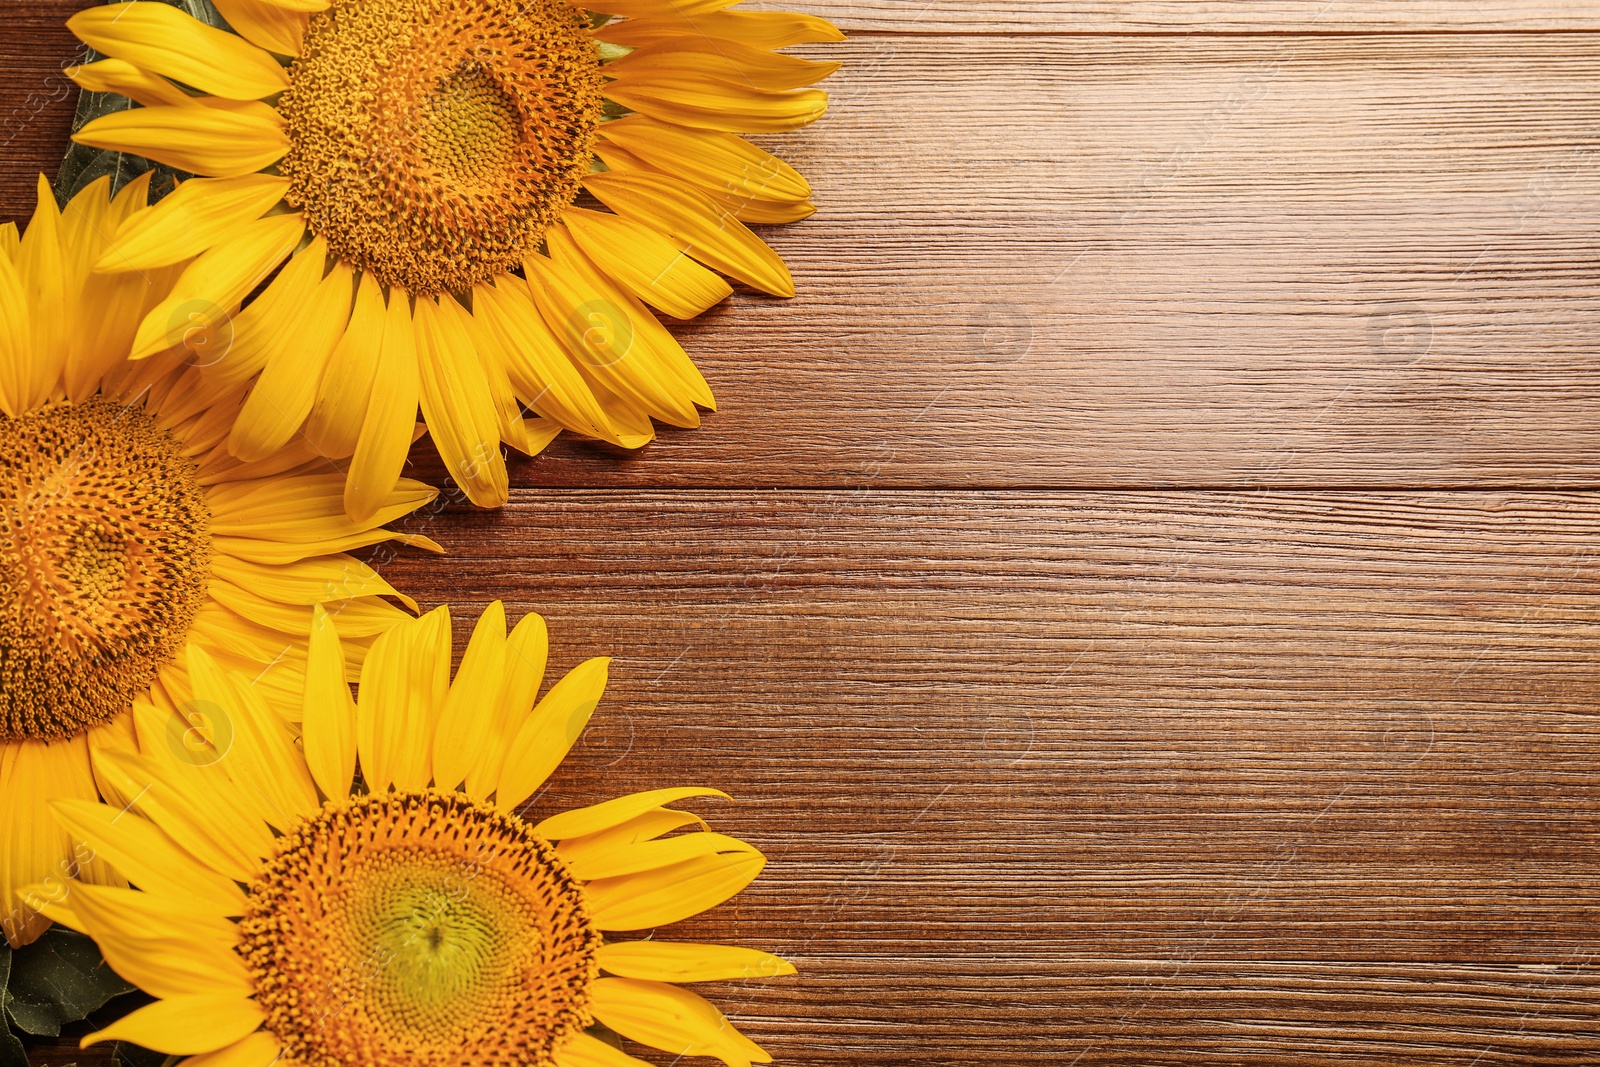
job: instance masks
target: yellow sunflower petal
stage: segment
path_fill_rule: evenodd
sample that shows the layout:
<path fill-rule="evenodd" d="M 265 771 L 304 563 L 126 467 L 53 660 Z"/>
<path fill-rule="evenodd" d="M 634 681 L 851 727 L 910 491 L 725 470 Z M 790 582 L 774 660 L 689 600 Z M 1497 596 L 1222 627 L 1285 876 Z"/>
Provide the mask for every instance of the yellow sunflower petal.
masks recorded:
<path fill-rule="evenodd" d="M 65 68 L 64 73 L 82 89 L 91 92 L 113 93 L 125 96 L 141 105 L 149 107 L 166 105 L 185 106 L 192 104 L 195 100 L 167 79 L 156 76 L 122 59 L 105 59 L 81 65 Z"/>
<path fill-rule="evenodd" d="M 454 790 L 466 780 L 469 771 L 490 743 L 506 659 L 506 631 L 503 602 L 495 601 L 488 606 L 478 620 L 440 714 L 432 745 L 433 781 L 442 790 Z"/>
<path fill-rule="evenodd" d="M 655 808 L 609 829 L 592 834 L 562 839 L 557 847 L 558 853 L 577 866 L 627 845 L 652 840 L 688 825 L 705 826 L 704 820 L 692 813 L 669 808 Z"/>
<path fill-rule="evenodd" d="M 389 541 L 443 554 L 444 548 L 425 535 L 378 529 L 359 528 L 332 536 L 304 541 L 297 540 L 281 541 L 249 537 L 218 537 L 213 540 L 214 549 L 248 561 L 270 565 L 282 565 L 322 555 L 346 552 Z"/>
<path fill-rule="evenodd" d="M 732 294 L 732 288 L 724 280 L 691 259 L 678 246 L 652 228 L 614 215 L 573 207 L 564 212 L 563 220 L 586 255 L 601 269 L 628 292 L 675 318 L 686 319 L 695 317 Z"/>
<path fill-rule="evenodd" d="M 109 1040 L 123 1040 L 168 1055 L 190 1055 L 216 1051 L 244 1038 L 259 1027 L 266 1017 L 254 1001 L 238 995 L 193 995 L 163 999 L 140 1008 L 112 1024 L 83 1038 L 82 1047 Z"/>
<path fill-rule="evenodd" d="M 141 107 L 107 114 L 91 121 L 71 137 L 73 141 L 86 146 L 131 153 L 195 174 L 216 177 L 235 177 L 261 170 L 280 160 L 290 146 L 279 114 L 267 105 L 253 104 L 244 107 L 225 109 L 178 106 Z"/>
<path fill-rule="evenodd" d="M 309 22 L 302 13 L 262 0 L 213 0 L 213 4 L 231 27 L 247 40 L 263 49 L 283 56 L 298 57 L 304 52 L 304 36 Z"/>
<path fill-rule="evenodd" d="M 847 38 L 834 24 L 821 17 L 785 11 L 738 12 L 716 11 L 687 17 L 674 10 L 668 10 L 649 17 L 633 18 L 605 26 L 594 34 L 598 39 L 625 46 L 638 47 L 667 38 L 681 36 L 703 36 L 736 41 L 755 48 L 774 49 L 809 43 L 841 42 Z"/>
<path fill-rule="evenodd" d="M 343 798 L 349 793 L 356 761 L 356 708 L 345 680 L 345 660 L 337 631 L 320 605 L 315 611 L 310 637 L 302 718 L 302 741 L 307 765 L 325 797 Z"/>
<path fill-rule="evenodd" d="M 596 880 L 646 872 L 709 856 L 742 854 L 759 855 L 758 850 L 736 838 L 714 832 L 701 832 L 681 835 L 669 838 L 621 845 L 606 851 L 587 854 L 573 861 L 574 874 L 585 880 Z"/>
<path fill-rule="evenodd" d="M 792 964 L 778 956 L 753 949 L 723 945 L 682 943 L 649 940 L 605 944 L 599 949 L 598 962 L 603 970 L 615 976 L 661 982 L 691 982 L 724 981 L 782 976 L 797 973 Z"/>
<path fill-rule="evenodd" d="M 684 126 L 737 133 L 760 133 L 790 131 L 809 125 L 826 113 L 829 94 L 816 88 L 794 91 L 757 89 L 747 84 L 690 71 L 665 73 L 650 71 L 613 80 L 606 88 L 607 98 L 650 117 Z"/>
<path fill-rule="evenodd" d="M 588 882 L 586 889 L 596 926 L 604 930 L 624 931 L 648 929 L 677 922 L 715 907 L 746 888 L 765 866 L 765 858 L 754 852 L 737 852 L 704 856 L 644 872 Z"/>
<path fill-rule="evenodd" d="M 842 64 L 809 60 L 725 39 L 720 40 L 697 34 L 648 43 L 606 66 L 608 76 L 623 80 L 655 76 L 662 77 L 714 78 L 760 90 L 784 90 L 810 86 L 834 73 Z"/>
<path fill-rule="evenodd" d="M 225 930 L 209 930 L 197 937 L 193 929 L 172 930 L 173 924 L 164 922 L 166 908 L 142 892 L 87 886 L 75 888 L 71 900 L 74 912 L 87 927 L 112 970 L 156 997 L 196 995 L 249 996 L 254 984 L 240 957 L 232 950 L 238 936 Z"/>
<path fill-rule="evenodd" d="M 498 783 L 507 748 L 513 732 L 535 704 L 546 664 L 548 651 L 547 627 L 544 619 L 536 613 L 529 613 L 519 620 L 506 641 L 502 664 L 501 688 L 492 701 L 493 712 L 486 722 L 487 734 L 469 768 L 466 780 L 468 794 L 481 800 L 493 793 Z"/>
<path fill-rule="evenodd" d="M 95 264 L 97 269 L 108 271 L 142 270 L 179 263 L 198 255 L 233 233 L 239 227 L 256 221 L 281 200 L 288 187 L 287 179 L 272 175 L 254 174 L 233 178 L 195 179 L 181 183 L 177 190 L 150 209 L 132 216 L 117 231 L 112 243 Z"/>
<path fill-rule="evenodd" d="M 634 172 L 614 172 L 589 175 L 584 186 L 614 211 L 683 241 L 691 255 L 705 264 L 761 290 L 778 296 L 792 297 L 795 291 L 792 276 L 778 255 L 747 228 L 703 194 L 668 177 Z"/>
<path fill-rule="evenodd" d="M 601 978 L 593 985 L 593 1009 L 597 1019 L 623 1036 L 673 1055 L 701 1055 L 717 1057 L 730 1067 L 749 1067 L 753 1063 L 769 1063 L 772 1058 L 737 1030 L 718 1009 L 698 995 L 669 984 L 622 978 Z"/>
<path fill-rule="evenodd" d="M 0 931 L 14 947 L 32 942 L 49 926 L 49 920 L 18 896 L 20 890 L 46 879 L 58 885 L 75 873 L 73 841 L 51 818 L 47 804 L 60 796 L 84 796 L 73 780 L 61 781 L 55 774 L 61 754 L 76 754 L 87 772 L 87 747 L 81 737 L 49 745 L 35 741 L 9 742 L 0 747 Z"/>
<path fill-rule="evenodd" d="M 545 819 L 535 827 L 535 831 L 545 838 L 556 841 L 597 833 L 622 824 L 650 810 L 683 799 L 712 796 L 729 800 L 728 795 L 717 790 L 695 787 L 675 787 L 637 793 L 590 806 L 561 813 Z"/>
<path fill-rule="evenodd" d="M 692 398 L 679 395 L 678 381 L 658 367 L 646 340 L 652 316 L 628 298 L 605 293 L 570 260 L 562 264 L 536 254 L 524 262 L 528 283 L 543 317 L 585 375 L 596 380 L 650 416 L 671 424 L 691 427 L 700 424 Z M 553 228 L 546 236 L 561 239 L 576 250 L 564 228 Z"/>
<path fill-rule="evenodd" d="M 298 317 L 324 278 L 328 258 L 325 240 L 318 236 L 294 252 L 263 291 L 228 321 L 231 340 L 206 366 L 209 378 L 228 385 L 237 386 L 245 384 L 294 343 L 294 333 L 284 328 L 284 323 Z"/>
<path fill-rule="evenodd" d="M 108 752 L 101 754 L 98 768 L 115 782 L 118 792 L 135 797 L 134 808 L 156 825 L 191 856 L 208 867 L 236 881 L 248 881 L 258 873 L 261 859 L 271 848 L 271 836 L 264 824 L 251 825 L 247 820 L 227 818 L 227 808 L 205 803 L 204 793 L 193 790 L 200 783 L 169 781 L 150 758 L 127 753 Z"/>
<path fill-rule="evenodd" d="M 431 435 L 453 479 L 465 490 L 473 503 L 481 507 L 500 507 L 508 498 L 508 478 L 500 444 L 493 399 L 483 370 L 460 316 L 465 314 L 450 296 L 438 300 L 418 299 L 414 313 L 419 370 L 421 407 Z"/>
<path fill-rule="evenodd" d="M 132 2 L 103 5 L 82 10 L 67 20 L 67 26 L 80 40 L 104 55 L 128 61 L 144 69 L 225 99 L 256 100 L 276 94 L 289 87 L 288 72 L 267 54 L 235 34 L 206 25 L 185 12 L 164 3 Z"/>
<path fill-rule="evenodd" d="M 382 323 L 378 360 L 344 491 L 344 505 L 347 515 L 355 521 L 368 521 L 395 490 L 412 440 L 419 405 L 420 385 L 414 329 L 404 293 L 392 292 Z"/>
<path fill-rule="evenodd" d="M 273 1067 L 282 1060 L 282 1046 L 278 1038 L 263 1029 L 249 1034 L 238 1041 L 212 1052 L 190 1057 L 182 1061 L 178 1067 Z"/>
<path fill-rule="evenodd" d="M 210 562 L 213 575 L 264 599 L 283 604 L 309 606 L 364 597 L 391 596 L 399 599 L 415 612 L 416 602 L 397 590 L 366 563 L 349 556 L 327 556 L 278 567 L 261 565 L 217 553 Z"/>
<path fill-rule="evenodd" d="M 311 411 L 327 365 L 348 321 L 352 296 L 352 275 L 349 267 L 339 262 L 312 293 L 308 302 L 292 320 L 279 326 L 294 340 L 265 365 L 237 418 L 228 441 L 229 452 L 245 462 L 265 459 L 284 447 L 299 429 Z"/>
<path fill-rule="evenodd" d="M 363 666 L 357 704 L 357 742 L 361 769 L 370 791 L 380 791 L 392 785 L 401 790 L 425 789 L 431 775 L 429 749 L 448 690 L 450 658 L 450 614 L 444 606 L 417 620 L 394 627 L 376 640 Z"/>
<path fill-rule="evenodd" d="M 600 405 L 536 309 L 525 282 L 515 277 L 503 277 L 493 286 L 479 286 L 474 292 L 474 312 L 499 344 L 499 352 L 516 391 L 535 411 L 574 432 L 619 444 Z"/>
<path fill-rule="evenodd" d="M 43 402 L 55 388 L 64 369 L 67 328 L 66 264 L 62 246 L 62 219 L 48 180 L 39 175 L 36 186 L 37 206 L 21 239 L 16 265 L 32 315 L 31 350 L 22 366 L 23 401 L 30 408 Z"/>
<path fill-rule="evenodd" d="M 646 1061 L 640 1060 L 587 1033 L 580 1032 L 573 1035 L 566 1044 L 555 1051 L 554 1058 L 557 1067 L 653 1067 Z"/>
<path fill-rule="evenodd" d="M 11 257 L 0 258 L 0 408 L 9 417 L 18 417 L 33 408 L 33 366 L 32 314 L 21 277 Z"/>
<path fill-rule="evenodd" d="M 477 314 L 463 313 L 460 318 L 480 368 L 491 399 L 500 440 L 526 455 L 536 455 L 544 445 L 530 437 L 530 428 L 522 416 L 522 407 L 515 394 L 506 365 L 499 351 L 498 339 Z"/>
<path fill-rule="evenodd" d="M 610 659 L 600 656 L 579 665 L 554 685 L 523 723 L 510 744 L 499 778 L 495 803 L 508 812 L 521 805 L 548 777 L 562 761 L 590 719 L 604 692 Z"/>
<path fill-rule="evenodd" d="M 372 517 L 359 523 L 350 520 L 343 511 L 343 476 L 334 473 L 226 484 L 213 488 L 207 497 L 213 511 L 211 530 L 218 537 L 241 537 L 292 542 L 329 542 L 360 530 L 369 529 L 401 517 L 436 498 L 437 490 L 407 478 L 395 488 Z"/>
<path fill-rule="evenodd" d="M 145 358 L 181 344 L 189 331 L 219 322 L 288 256 L 304 233 L 304 220 L 297 214 L 270 216 L 239 228 L 232 237 L 212 247 L 186 267 L 175 286 L 175 293 L 153 308 L 141 321 L 129 359 Z"/>
<path fill-rule="evenodd" d="M 304 427 L 305 435 L 322 455 L 338 459 L 347 458 L 354 453 L 378 368 L 386 309 L 381 284 L 368 272 L 359 278 L 348 322 L 330 356 L 313 405 Z"/>
<path fill-rule="evenodd" d="M 768 189 L 761 172 L 752 172 L 731 180 L 696 172 L 685 166 L 656 166 L 611 141 L 603 141 L 596 145 L 596 155 L 612 171 L 638 171 L 677 178 L 693 186 L 742 222 L 760 224 L 784 224 L 800 221 L 816 213 L 816 207 L 805 199 L 779 195 Z"/>
<path fill-rule="evenodd" d="M 78 841 L 86 842 L 99 856 L 113 865 L 131 882 L 147 892 L 155 893 L 181 906 L 202 908 L 212 914 L 228 916 L 241 915 L 246 898 L 233 881 L 186 856 L 168 837 L 147 820 L 90 800 L 58 800 L 49 805 L 58 822 Z"/>
<path fill-rule="evenodd" d="M 661 15 L 667 12 L 674 12 L 683 17 L 692 17 L 716 12 L 739 2 L 739 0 L 591 0 L 585 0 L 583 7 L 587 10 L 629 18 L 644 18 Z"/>

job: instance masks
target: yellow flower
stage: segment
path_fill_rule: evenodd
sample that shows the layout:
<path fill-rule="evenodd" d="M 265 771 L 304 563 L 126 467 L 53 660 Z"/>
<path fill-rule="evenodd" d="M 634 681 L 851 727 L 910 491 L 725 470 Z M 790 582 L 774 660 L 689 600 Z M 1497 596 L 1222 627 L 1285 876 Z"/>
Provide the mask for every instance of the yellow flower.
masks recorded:
<path fill-rule="evenodd" d="M 435 493 L 416 481 L 397 485 L 368 522 L 351 522 L 340 507 L 342 477 L 302 445 L 260 462 L 243 464 L 221 447 L 242 400 L 239 388 L 204 381 L 195 363 L 200 344 L 129 362 L 129 346 L 144 312 L 164 299 L 174 271 L 93 274 L 89 269 L 120 222 L 136 218 L 149 193 L 146 175 L 110 199 L 105 178 L 89 186 L 61 212 L 42 177 L 37 210 L 22 236 L 13 223 L 0 228 L 0 901 L 0 923 L 11 945 L 28 944 L 49 922 L 15 903 L 15 890 L 74 865 L 72 842 L 51 820 L 46 803 L 56 797 L 95 798 L 92 751 L 168 742 L 195 759 L 204 759 L 212 740 L 205 712 L 194 707 L 184 655 L 186 644 L 258 680 L 251 692 L 272 704 L 298 697 L 313 603 L 332 601 L 342 631 L 360 651 L 406 613 L 379 598 L 396 593 L 371 569 L 343 552 L 393 538 L 430 545 L 380 528 L 431 499 Z M 111 879 L 104 865 L 89 863 L 81 874 L 94 881 Z"/>
<path fill-rule="evenodd" d="M 739 1067 L 771 1060 L 706 1000 L 674 984 L 794 973 L 782 959 L 750 948 L 610 938 L 604 932 L 653 930 L 719 905 L 754 880 L 766 860 L 747 843 L 707 830 L 700 817 L 669 805 L 716 790 L 680 787 L 633 794 L 529 823 L 515 814 L 561 762 L 603 695 L 609 660 L 595 658 L 573 669 L 536 701 L 547 659 L 546 625 L 538 615 L 526 615 L 507 636 L 504 608 L 496 601 L 480 616 L 452 683 L 451 623 L 444 607 L 378 637 L 362 668 L 357 699 L 348 690 L 339 639 L 320 610 L 310 630 L 310 654 L 297 744 L 287 723 L 246 698 L 248 679 L 220 669 L 203 649 L 189 651 L 194 690 L 234 726 L 235 743 L 224 759 L 200 768 L 162 749 L 97 755 L 115 806 L 65 799 L 52 808 L 77 841 L 140 888 L 62 884 L 29 890 L 48 915 L 95 938 L 113 969 L 159 999 L 83 1040 L 126 1040 L 206 1066 L 263 1067 L 277 1061 L 321 1067 L 417 1064 L 643 1067 L 593 1032 L 594 1024 L 671 1055 L 710 1055 Z"/>
<path fill-rule="evenodd" d="M 175 286 L 171 302 L 203 300 L 223 314 L 280 271 L 240 316 L 237 344 L 216 373 L 255 386 L 228 440 L 232 454 L 247 461 L 272 452 L 301 429 L 326 456 L 351 459 L 346 510 L 363 518 L 399 476 L 419 407 L 451 474 L 477 505 L 499 506 L 508 494 L 502 443 L 534 455 L 563 428 L 631 449 L 653 438 L 653 420 L 689 428 L 715 401 L 701 373 L 645 305 L 677 318 L 694 317 L 732 293 L 724 275 L 775 296 L 794 295 L 784 262 L 744 224 L 794 222 L 811 214 L 810 187 L 794 169 L 737 134 L 797 129 L 823 114 L 828 96 L 811 86 L 838 67 L 774 52 L 774 48 L 842 37 L 825 19 L 777 12 L 726 12 L 731 0 L 595 0 L 601 16 L 557 0 L 217 0 L 236 34 L 210 27 L 163 3 L 139 2 L 90 7 L 67 24 L 105 59 L 73 70 L 81 87 L 124 94 L 142 106 L 92 120 L 74 138 L 85 145 L 134 153 L 198 175 L 141 221 L 121 229 L 99 270 L 152 269 L 195 257 Z M 145 318 L 133 347 L 136 358 L 174 343 L 169 305 Z"/>

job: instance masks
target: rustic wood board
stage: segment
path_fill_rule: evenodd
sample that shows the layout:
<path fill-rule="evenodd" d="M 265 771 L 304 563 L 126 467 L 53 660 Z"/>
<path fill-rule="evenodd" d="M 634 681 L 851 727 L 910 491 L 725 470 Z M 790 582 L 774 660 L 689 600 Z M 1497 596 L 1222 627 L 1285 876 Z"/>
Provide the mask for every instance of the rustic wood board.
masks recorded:
<path fill-rule="evenodd" d="M 1600 29 L 1600 11 L 1585 0 L 1247 0 L 1007 0 L 811 0 L 803 9 L 828 17 L 851 33 L 969 33 L 1019 35 L 1138 33 L 1159 34 L 1188 33 L 1294 33 L 1467 31 L 1560 31 Z M 786 10 L 797 6 L 772 0 L 758 0 L 749 7 Z"/>
<path fill-rule="evenodd" d="M 559 667 L 603 651 L 618 657 L 604 711 L 540 805 L 586 802 L 634 785 L 708 781 L 737 798 L 703 810 L 771 855 L 770 871 L 738 901 L 672 933 L 765 945 L 795 956 L 801 977 L 712 991 L 781 1064 L 1452 1064 L 1585 1064 L 1600 1061 L 1600 651 L 1597 366 L 1600 36 L 1539 31 L 1600 29 L 1600 10 L 1574 2 L 1040 2 L 816 0 L 808 5 L 862 36 L 824 51 L 847 60 L 828 119 L 777 144 L 816 181 L 821 215 L 771 236 L 795 268 L 802 295 L 782 303 L 746 294 L 680 332 L 718 391 L 723 411 L 631 458 L 566 440 L 514 468 L 514 503 L 495 515 L 449 506 L 412 522 L 451 550 L 443 560 L 402 552 L 384 568 L 401 587 L 468 617 L 493 596 L 549 616 Z M 53 171 L 71 115 L 59 70 L 74 48 L 58 21 L 87 0 L 18 0 L 0 46 L 0 117 L 9 115 L 0 218 L 26 213 L 36 171 Z M 63 1041 L 36 1064 L 108 1063 Z"/>

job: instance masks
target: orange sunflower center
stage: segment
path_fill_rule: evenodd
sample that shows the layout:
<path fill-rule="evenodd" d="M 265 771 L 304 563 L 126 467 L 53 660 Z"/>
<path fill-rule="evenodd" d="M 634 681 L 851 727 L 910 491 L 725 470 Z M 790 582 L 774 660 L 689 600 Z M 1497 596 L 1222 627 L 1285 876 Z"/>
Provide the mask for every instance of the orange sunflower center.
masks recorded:
<path fill-rule="evenodd" d="M 256 981 L 256 999 L 268 1016 L 266 1026 L 283 1044 L 283 1060 L 308 1067 L 552 1065 L 555 1051 L 593 1021 L 589 1006 L 601 937 L 590 921 L 582 890 L 551 847 L 521 820 L 455 794 L 376 794 L 334 802 L 283 842 L 278 854 L 250 889 L 250 905 L 241 923 L 242 951 Z"/>
<path fill-rule="evenodd" d="M 280 169 L 292 182 L 288 196 L 337 256 L 384 282 L 415 293 L 462 292 L 518 264 L 576 195 L 589 166 L 603 105 L 599 59 L 584 16 L 561 0 L 339 0 L 312 18 L 303 54 L 291 68 L 291 84 L 278 103 L 292 143 Z"/>
<path fill-rule="evenodd" d="M 16 419 L 0 419 L 0 741 L 63 739 L 110 720 L 151 684 L 160 668 L 179 652 L 194 616 L 206 598 L 210 554 L 209 511 L 192 462 L 183 457 L 176 441 L 142 410 L 95 399 L 82 404 L 55 404 Z"/>

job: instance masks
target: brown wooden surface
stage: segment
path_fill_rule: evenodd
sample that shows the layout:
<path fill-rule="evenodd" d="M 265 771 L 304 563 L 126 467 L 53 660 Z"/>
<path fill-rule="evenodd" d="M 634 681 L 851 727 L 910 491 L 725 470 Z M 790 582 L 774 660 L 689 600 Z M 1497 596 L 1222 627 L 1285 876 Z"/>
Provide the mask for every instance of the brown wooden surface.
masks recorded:
<path fill-rule="evenodd" d="M 862 36 L 843 46 L 833 115 L 783 145 L 817 183 L 821 215 L 772 236 L 796 270 L 802 296 L 785 305 L 746 295 L 684 330 L 724 410 L 632 459 L 574 442 L 515 465 L 513 505 L 493 515 L 452 507 L 413 522 L 451 550 L 444 561 L 405 554 L 386 568 L 401 587 L 470 614 L 495 595 L 549 616 L 559 666 L 603 650 L 618 656 L 607 704 L 544 803 L 583 802 L 635 785 L 711 781 L 738 798 L 705 811 L 770 852 L 773 865 L 738 901 L 673 933 L 762 944 L 795 956 L 801 977 L 714 993 L 781 1064 L 1589 1064 L 1600 1062 L 1600 561 L 1593 548 L 1600 519 L 1600 303 L 1600 34 L 1482 31 L 1600 29 L 1594 5 L 1556 2 L 1128 3 L 814 0 Z M 71 3 L 13 3 L 0 115 L 50 84 L 70 42 L 47 28 Z M 20 123 L 0 174 L 3 214 L 18 215 L 61 146 L 71 105 L 63 95 Z"/>

